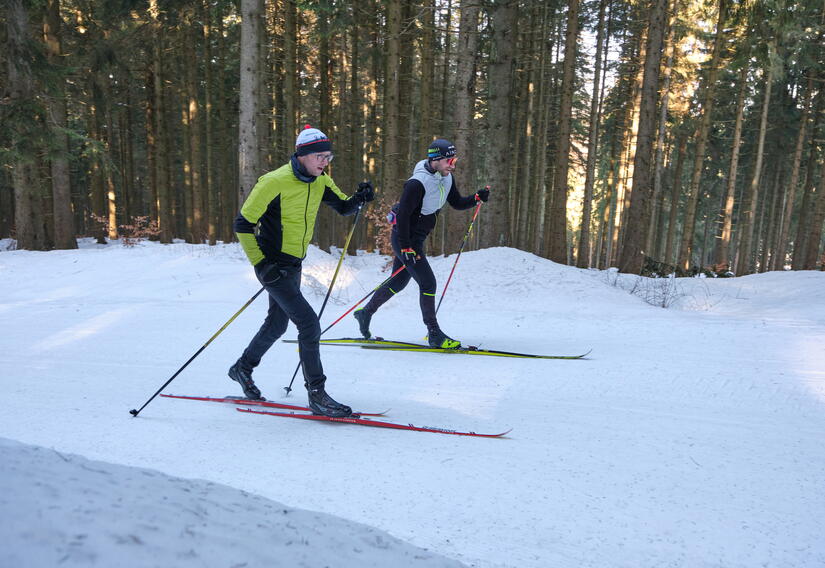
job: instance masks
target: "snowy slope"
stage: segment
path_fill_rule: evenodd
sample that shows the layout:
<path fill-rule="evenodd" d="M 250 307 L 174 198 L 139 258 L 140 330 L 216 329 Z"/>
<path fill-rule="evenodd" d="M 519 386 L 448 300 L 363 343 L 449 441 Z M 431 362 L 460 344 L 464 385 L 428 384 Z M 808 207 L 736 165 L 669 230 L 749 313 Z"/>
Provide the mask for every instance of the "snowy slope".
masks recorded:
<path fill-rule="evenodd" d="M 169 475 L 224 484 L 294 507 L 326 513 L 382 529 L 412 544 L 477 567 L 614 566 L 822 566 L 825 560 L 825 321 L 825 273 L 774 273 L 727 280 L 681 279 L 671 310 L 654 307 L 625 291 L 634 286 L 626 277 L 562 266 L 513 249 L 491 249 L 463 254 L 439 315 L 444 331 L 465 342 L 495 349 L 568 354 L 594 349 L 584 361 L 521 360 L 411 353 L 384 353 L 347 347 L 323 347 L 329 393 L 361 410 L 391 409 L 388 420 L 488 432 L 514 429 L 507 439 L 488 440 L 304 422 L 241 414 L 226 406 L 158 398 L 135 420 L 127 412 L 142 403 L 259 289 L 252 272 L 237 246 L 143 245 L 133 249 L 85 244 L 81 250 L 43 253 L 20 251 L 0 253 L 0 313 L 6 332 L 0 357 L 0 436 L 108 462 L 154 469 Z M 239 394 L 224 374 L 262 322 L 266 301 L 261 297 L 167 388 L 170 393 L 214 395 Z M 364 254 L 347 259 L 321 325 L 329 323 L 386 277 L 386 257 Z M 373 317 L 373 332 L 397 339 L 419 342 L 423 336 L 414 283 Z M 298 359 L 293 345 L 278 343 L 254 374 L 265 396 L 279 400 Z M 304 268 L 304 290 L 318 308 L 338 258 L 312 248 Z M 326 336 L 355 336 L 356 323 L 350 316 Z M 455 257 L 432 259 L 442 286 Z M 289 400 L 303 403 L 300 387 Z"/>
<path fill-rule="evenodd" d="M 278 566 L 305 567 L 349 565 L 358 566 L 457 567 L 461 565 L 409 545 L 372 528 L 328 515 L 293 509 L 242 491 L 210 482 L 173 478 L 152 470 L 114 465 L 0 439 L 0 477 L 2 481 L 0 529 L 4 541 L 0 551 L 0 565 L 9 567 L 102 566 L 178 567 L 183 566 Z"/>

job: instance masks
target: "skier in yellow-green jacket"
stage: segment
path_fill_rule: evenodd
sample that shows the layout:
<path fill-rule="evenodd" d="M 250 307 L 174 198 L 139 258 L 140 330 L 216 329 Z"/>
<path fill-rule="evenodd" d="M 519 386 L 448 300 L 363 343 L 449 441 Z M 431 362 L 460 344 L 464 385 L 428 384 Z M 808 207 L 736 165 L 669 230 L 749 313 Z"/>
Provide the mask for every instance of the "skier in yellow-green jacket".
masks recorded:
<path fill-rule="evenodd" d="M 269 294 L 269 309 L 265 321 L 242 355 L 229 369 L 228 375 L 241 385 L 246 396 L 251 399 L 261 399 L 261 394 L 252 378 L 252 372 L 268 349 L 285 331 L 290 320 L 297 326 L 300 356 L 310 408 L 317 414 L 336 417 L 350 416 L 351 408 L 335 401 L 325 391 L 325 377 L 320 358 L 319 341 L 321 330 L 317 315 L 300 291 L 302 262 L 313 233 L 319 206 L 324 203 L 343 215 L 353 215 L 361 205 L 374 199 L 374 190 L 369 182 L 361 182 L 355 194 L 348 198 L 324 170 L 333 158 L 331 141 L 323 132 L 307 125 L 296 140 L 296 151 L 285 165 L 261 176 L 243 205 L 234 225 L 239 242 L 253 266 L 257 277 Z"/>

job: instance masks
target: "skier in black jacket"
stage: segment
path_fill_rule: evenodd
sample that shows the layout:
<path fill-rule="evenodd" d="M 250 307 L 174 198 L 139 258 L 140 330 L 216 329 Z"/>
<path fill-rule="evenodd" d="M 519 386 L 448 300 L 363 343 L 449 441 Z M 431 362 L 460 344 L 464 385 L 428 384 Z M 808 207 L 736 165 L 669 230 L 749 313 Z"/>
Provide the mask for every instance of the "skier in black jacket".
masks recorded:
<path fill-rule="evenodd" d="M 418 285 L 420 292 L 419 299 L 423 320 L 428 330 L 428 341 L 430 346 L 438 348 L 458 348 L 462 343 L 447 336 L 440 328 L 437 320 L 435 307 L 436 279 L 427 260 L 424 242 L 435 226 L 439 210 L 448 202 L 454 209 L 462 210 L 471 208 L 479 201 L 488 201 L 489 189 L 483 189 L 470 196 L 462 197 L 458 191 L 452 174 L 457 160 L 455 146 L 447 140 L 437 138 L 428 147 L 428 157 L 415 165 L 413 174 L 404 185 L 400 202 L 393 207 L 394 223 L 391 235 L 391 241 L 394 253 L 393 273 L 405 264 L 407 268 L 379 288 L 365 307 L 355 311 L 354 315 L 364 338 L 371 338 L 369 326 L 373 314 L 388 300 L 403 289 L 412 277 Z"/>

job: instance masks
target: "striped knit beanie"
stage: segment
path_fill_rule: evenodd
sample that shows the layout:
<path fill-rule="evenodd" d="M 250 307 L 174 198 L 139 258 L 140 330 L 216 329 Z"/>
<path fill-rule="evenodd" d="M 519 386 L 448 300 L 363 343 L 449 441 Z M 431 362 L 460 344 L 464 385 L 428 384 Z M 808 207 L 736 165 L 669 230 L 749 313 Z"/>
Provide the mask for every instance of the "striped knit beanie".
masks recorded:
<path fill-rule="evenodd" d="M 332 145 L 328 137 L 321 131 L 307 124 L 297 137 L 296 142 L 296 154 L 299 156 L 327 151 L 331 151 Z"/>

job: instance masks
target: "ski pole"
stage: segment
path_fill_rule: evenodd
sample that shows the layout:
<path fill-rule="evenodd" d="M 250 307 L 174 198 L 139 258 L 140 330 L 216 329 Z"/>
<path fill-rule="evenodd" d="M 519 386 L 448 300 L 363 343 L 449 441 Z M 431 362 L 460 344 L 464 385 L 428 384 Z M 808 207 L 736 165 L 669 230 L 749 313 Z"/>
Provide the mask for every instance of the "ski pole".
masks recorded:
<path fill-rule="evenodd" d="M 321 332 L 321 336 L 340 321 L 374 293 L 382 286 L 391 280 L 395 276 L 405 269 L 407 265 L 403 265 L 391 274 L 391 275 L 362 298 L 337 319 Z M 295 376 L 294 374 L 289 386 L 284 387 L 287 395 L 291 392 L 292 383 L 294 380 Z M 296 373 L 297 375 L 297 368 Z"/>
<path fill-rule="evenodd" d="M 318 315 L 319 320 L 326 306 L 347 250 L 356 228 L 362 209 L 363 204 L 358 206 L 358 207 L 353 225 L 346 240 L 327 292 Z M 291 387 L 298 372 L 302 365 L 300 358 L 293 375 L 289 387 L 285 387 L 287 396 L 291 390 Z"/>
<path fill-rule="evenodd" d="M 463 238 L 458 251 L 457 256 L 443 290 L 436 309 L 436 315 L 438 311 L 457 265 L 460 257 L 473 228 L 475 222 L 483 202 L 479 200 L 477 204 L 472 218 L 467 231 Z M 485 187 L 489 190 L 489 185 Z"/>
<path fill-rule="evenodd" d="M 204 351 L 209 344 L 221 333 L 266 289 L 263 287 L 258 291 L 214 334 L 214 335 L 171 376 L 139 409 L 133 409 L 129 411 L 133 417 L 137 417 L 140 412 L 167 386 L 203 351 Z"/>

